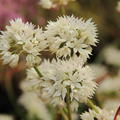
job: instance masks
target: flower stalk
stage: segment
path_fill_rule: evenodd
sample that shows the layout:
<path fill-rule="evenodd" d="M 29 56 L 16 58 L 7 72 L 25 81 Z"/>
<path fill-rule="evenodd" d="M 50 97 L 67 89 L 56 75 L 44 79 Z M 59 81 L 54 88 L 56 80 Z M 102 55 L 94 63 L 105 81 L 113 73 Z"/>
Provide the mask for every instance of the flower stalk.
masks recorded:
<path fill-rule="evenodd" d="M 87 105 L 91 108 L 97 113 L 99 113 L 99 111 L 96 105 L 90 100 L 88 100 L 87 103 Z"/>
<path fill-rule="evenodd" d="M 114 120 L 117 120 L 118 115 L 120 112 L 120 105 L 119 108 L 118 108 L 114 118 Z"/>
<path fill-rule="evenodd" d="M 61 6 L 61 11 L 62 15 L 65 15 L 66 13 L 66 11 L 64 7 L 65 6 Z"/>
<path fill-rule="evenodd" d="M 60 108 L 60 112 L 62 116 L 64 119 L 65 120 L 69 120 L 67 116 L 62 108 Z"/>
<path fill-rule="evenodd" d="M 72 120 L 71 113 L 71 109 L 70 106 L 71 102 L 70 98 L 71 100 L 70 95 L 70 88 L 68 86 L 67 91 L 67 95 L 66 100 L 68 112 L 68 120 Z"/>
<path fill-rule="evenodd" d="M 34 67 L 35 70 L 39 76 L 40 77 L 42 77 L 42 75 L 38 68 L 35 66 Z"/>

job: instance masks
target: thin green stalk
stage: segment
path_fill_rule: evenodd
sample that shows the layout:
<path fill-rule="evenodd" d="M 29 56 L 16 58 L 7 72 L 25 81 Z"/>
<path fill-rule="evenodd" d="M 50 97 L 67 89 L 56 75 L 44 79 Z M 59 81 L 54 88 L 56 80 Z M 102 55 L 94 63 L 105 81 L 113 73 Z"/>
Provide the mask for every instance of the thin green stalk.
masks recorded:
<path fill-rule="evenodd" d="M 39 76 L 40 77 L 42 77 L 42 75 L 38 68 L 35 66 L 34 68 L 37 73 Z"/>
<path fill-rule="evenodd" d="M 65 15 L 66 13 L 64 6 L 61 6 L 61 11 L 62 15 Z"/>
<path fill-rule="evenodd" d="M 94 103 L 90 100 L 89 99 L 87 103 L 89 107 L 93 109 L 96 113 L 99 113 L 99 111 L 96 105 L 94 105 Z"/>
<path fill-rule="evenodd" d="M 62 116 L 64 119 L 65 120 L 69 120 L 67 116 L 63 110 L 64 109 L 60 108 L 60 112 Z"/>
<path fill-rule="evenodd" d="M 66 100 L 68 112 L 68 120 L 72 120 L 71 114 L 71 110 L 70 106 L 71 102 L 70 93 L 70 88 L 68 86 L 67 91 L 67 96 Z"/>

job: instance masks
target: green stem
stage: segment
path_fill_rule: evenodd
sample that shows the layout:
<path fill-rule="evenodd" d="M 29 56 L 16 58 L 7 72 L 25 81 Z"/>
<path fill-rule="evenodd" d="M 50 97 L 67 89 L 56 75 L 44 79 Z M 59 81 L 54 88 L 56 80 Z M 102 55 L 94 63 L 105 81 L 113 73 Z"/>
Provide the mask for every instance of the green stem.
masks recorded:
<path fill-rule="evenodd" d="M 69 120 L 62 108 L 60 108 L 60 112 L 64 119 L 65 120 Z"/>
<path fill-rule="evenodd" d="M 61 6 L 61 11 L 62 15 L 65 15 L 66 13 L 64 6 Z"/>
<path fill-rule="evenodd" d="M 87 103 L 89 107 L 93 109 L 96 113 L 99 113 L 99 111 L 96 105 L 94 105 L 94 103 L 90 100 L 89 99 Z"/>
<path fill-rule="evenodd" d="M 37 73 L 39 76 L 40 77 L 42 77 L 42 75 L 38 68 L 35 66 L 34 68 Z"/>
<path fill-rule="evenodd" d="M 68 86 L 67 91 L 67 100 L 66 98 L 68 112 L 68 120 L 72 120 L 71 113 L 71 109 L 70 106 L 71 102 L 70 98 L 71 100 L 70 95 L 70 88 Z"/>

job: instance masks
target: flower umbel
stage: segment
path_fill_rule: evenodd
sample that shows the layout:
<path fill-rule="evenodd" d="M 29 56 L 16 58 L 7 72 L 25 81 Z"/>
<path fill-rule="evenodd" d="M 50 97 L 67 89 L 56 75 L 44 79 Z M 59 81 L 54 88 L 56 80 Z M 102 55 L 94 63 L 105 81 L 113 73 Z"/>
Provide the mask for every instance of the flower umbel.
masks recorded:
<path fill-rule="evenodd" d="M 2 59 L 4 64 L 10 64 L 11 67 L 13 67 L 17 65 L 19 60 L 19 58 L 21 55 L 25 55 L 29 67 L 30 66 L 40 62 L 40 59 L 38 59 L 38 55 L 39 56 L 41 51 L 42 51 L 47 47 L 47 43 L 44 39 L 44 35 L 42 29 L 40 28 L 36 28 L 35 30 L 35 26 L 33 24 L 26 22 L 28 23 L 23 23 L 21 19 L 17 19 L 15 20 L 11 20 L 10 22 L 10 26 L 6 26 L 6 31 L 1 31 L 2 34 L 0 36 L 0 49 L 1 53 L 0 54 L 2 55 Z"/>
<path fill-rule="evenodd" d="M 65 103 L 65 101 L 67 93 L 67 89 L 69 86 L 70 90 L 70 98 L 72 102 L 73 106 L 79 106 L 77 105 L 78 103 L 76 102 L 86 102 L 89 97 L 90 99 L 93 95 L 96 88 L 96 84 L 94 81 L 94 76 L 89 66 L 83 66 L 83 62 L 79 59 L 81 58 L 73 58 L 68 61 L 54 60 L 51 62 L 45 60 L 45 61 L 37 68 L 41 70 L 41 73 L 43 77 L 39 78 L 32 69 L 29 70 L 26 81 L 31 82 L 31 88 L 28 88 L 28 90 L 34 90 L 38 93 L 41 94 L 42 97 L 50 100 L 52 104 L 56 105 L 60 105 L 61 103 Z M 25 84 L 21 85 L 24 86 L 24 85 Z M 25 81 L 24 83 L 26 83 Z"/>
<path fill-rule="evenodd" d="M 105 48 L 103 52 L 104 52 L 103 56 L 104 54 L 104 58 L 106 62 L 106 63 L 114 66 L 120 66 L 120 60 L 119 62 L 120 56 L 120 52 L 119 48 L 113 46 L 109 46 Z"/>
<path fill-rule="evenodd" d="M 64 17 L 60 17 L 54 22 L 50 21 L 47 26 L 46 28 L 46 32 L 45 32 L 47 39 L 49 43 L 49 47 L 51 52 L 56 54 L 57 57 L 65 57 L 63 58 L 70 57 L 76 55 L 77 55 L 81 56 L 85 61 L 89 56 L 91 54 L 92 48 L 91 46 L 95 46 L 98 40 L 97 39 L 97 31 L 96 26 L 92 20 L 90 19 L 86 21 L 81 18 L 81 19 L 76 18 L 73 16 L 62 16 Z"/>
<path fill-rule="evenodd" d="M 117 11 L 120 12 L 120 1 L 118 1 L 116 8 Z"/>
<path fill-rule="evenodd" d="M 96 119 L 99 120 L 113 120 L 114 119 L 115 111 L 108 111 L 105 109 L 100 109 L 99 107 L 99 113 L 97 113 L 94 111 L 89 109 L 89 112 L 86 112 L 81 115 L 82 120 L 92 120 Z M 119 120 L 120 116 L 119 115 L 117 120 Z"/>
<path fill-rule="evenodd" d="M 34 93 L 32 92 L 27 92 L 25 93 L 20 97 L 19 102 L 21 104 L 25 107 L 28 112 L 30 118 L 34 117 L 34 116 L 40 119 L 45 120 L 51 120 L 51 117 L 44 102 Z"/>
<path fill-rule="evenodd" d="M 66 5 L 70 2 L 72 1 L 76 1 L 74 0 L 40 0 L 39 4 L 44 8 L 48 9 L 53 8 L 57 6 Z"/>
<path fill-rule="evenodd" d="M 0 120 L 14 120 L 13 116 L 12 116 L 5 114 L 0 114 Z"/>

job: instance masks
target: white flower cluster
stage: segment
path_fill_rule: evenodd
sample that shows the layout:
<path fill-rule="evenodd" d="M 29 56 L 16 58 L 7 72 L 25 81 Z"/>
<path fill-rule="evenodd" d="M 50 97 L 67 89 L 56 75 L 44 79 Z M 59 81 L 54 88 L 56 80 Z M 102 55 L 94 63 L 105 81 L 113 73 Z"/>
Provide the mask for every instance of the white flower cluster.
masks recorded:
<path fill-rule="evenodd" d="M 49 22 L 44 31 L 40 28 L 36 28 L 33 24 L 29 23 L 23 23 L 21 19 L 18 19 L 10 21 L 10 26 L 6 26 L 6 31 L 2 31 L 0 37 L 0 52 L 4 64 L 8 64 L 13 67 L 17 65 L 22 56 L 24 56 L 26 61 L 27 65 L 32 67 L 27 70 L 27 75 L 26 79 L 22 82 L 21 87 L 25 93 L 21 98 L 20 101 L 31 114 L 33 113 L 39 117 L 45 116 L 41 110 L 46 110 L 42 102 L 38 103 L 38 99 L 36 94 L 46 101 L 58 106 L 62 104 L 67 106 L 66 102 L 69 93 L 70 103 L 70 107 L 73 109 L 77 109 L 80 102 L 85 102 L 92 97 L 94 93 L 97 86 L 95 82 L 95 78 L 92 71 L 89 66 L 86 66 L 85 63 L 90 54 L 92 50 L 92 46 L 95 46 L 97 42 L 97 33 L 96 26 L 90 19 L 86 21 L 82 19 L 75 18 L 74 16 L 64 16 L 58 18 L 56 22 Z M 57 58 L 50 61 L 45 59 L 40 65 L 40 58 L 41 52 L 46 50 L 46 49 L 55 54 Z M 41 119 L 47 120 L 48 116 L 46 114 L 46 117 Z M 42 107 L 42 109 L 38 108 Z"/>
<path fill-rule="evenodd" d="M 73 58 L 67 61 L 55 60 L 53 60 L 50 64 L 50 62 L 45 60 L 39 67 L 38 65 L 38 69 L 41 70 L 41 73 L 43 77 L 39 78 L 39 77 L 35 72 L 33 69 L 29 69 L 28 72 L 25 82 L 23 82 L 22 86 L 23 90 L 25 88 L 28 88 L 25 90 L 33 90 L 44 98 L 47 99 L 48 99 L 55 105 L 59 105 L 65 101 L 67 94 L 67 88 L 70 88 L 70 97 L 73 104 L 77 101 L 78 102 L 86 102 L 89 97 L 90 99 L 93 95 L 96 88 L 96 84 L 94 81 L 94 75 L 93 75 L 91 70 L 90 67 L 86 66 L 83 66 L 83 64 L 80 59 L 81 58 Z M 30 84 L 27 85 L 26 83 L 26 82 Z"/>
<path fill-rule="evenodd" d="M 108 98 L 110 99 L 104 101 L 103 105 L 103 109 L 104 108 L 108 110 L 117 110 L 119 107 L 120 103 L 120 99 L 118 98 L 110 98 L 112 99 Z"/>
<path fill-rule="evenodd" d="M 36 28 L 35 30 L 35 26 L 33 24 L 26 22 L 28 23 L 23 23 L 21 19 L 17 19 L 15 20 L 11 20 L 10 22 L 10 26 L 6 26 L 6 31 L 1 31 L 0 40 L 0 49 L 4 65 L 5 64 L 10 64 L 11 67 L 13 67 L 17 66 L 19 60 L 21 55 L 25 55 L 26 57 L 27 64 L 30 66 L 35 64 L 39 64 L 40 60 L 40 58 L 39 56 L 41 51 L 43 51 L 47 46 L 47 42 L 45 41 L 43 32 L 41 28 Z"/>
<path fill-rule="evenodd" d="M 120 1 L 118 1 L 116 9 L 119 13 L 120 11 Z"/>
<path fill-rule="evenodd" d="M 44 8 L 46 9 L 50 9 L 55 7 L 59 5 L 67 5 L 69 2 L 74 1 L 76 0 L 40 0 L 39 4 Z"/>
<path fill-rule="evenodd" d="M 115 112 L 117 111 L 108 111 L 104 109 L 99 109 L 99 113 L 97 113 L 94 111 L 89 109 L 89 112 L 86 112 L 81 115 L 82 120 L 96 120 L 94 119 L 101 120 L 113 120 L 115 115 Z M 118 116 L 117 120 L 120 120 L 120 116 Z"/>
<path fill-rule="evenodd" d="M 92 69 L 95 74 L 95 78 L 98 79 L 99 79 L 108 73 L 107 69 L 104 65 L 98 64 L 90 64 L 91 69 Z"/>
<path fill-rule="evenodd" d="M 14 118 L 12 116 L 4 114 L 0 114 L 0 120 L 14 120 Z"/>
<path fill-rule="evenodd" d="M 105 79 L 99 86 L 99 89 L 97 90 L 97 94 L 100 94 L 103 93 L 101 94 L 106 93 L 114 93 L 112 92 L 118 93 L 119 97 L 120 95 L 119 91 L 120 89 L 120 69 L 118 72 L 118 75 L 114 77 L 110 77 L 110 76 Z M 114 84 L 113 85 L 113 83 L 114 83 Z"/>
<path fill-rule="evenodd" d="M 20 97 L 19 102 L 21 104 L 27 109 L 30 119 L 31 118 L 34 116 L 40 119 L 45 120 L 51 120 L 51 118 L 50 114 L 47 109 L 47 108 L 44 103 L 35 93 L 31 92 L 29 92 L 31 93 L 27 92 L 25 93 Z"/>
<path fill-rule="evenodd" d="M 75 56 L 79 56 L 86 62 L 87 59 L 91 53 L 92 49 L 92 47 L 91 46 L 96 44 L 97 40 L 96 26 L 92 21 L 91 23 L 91 19 L 85 21 L 82 19 L 75 18 L 74 16 L 66 16 L 62 17 L 59 17 L 57 21 L 55 22 L 49 22 L 47 26 L 46 27 L 46 31 L 42 31 L 42 29 L 40 28 L 36 28 L 33 24 L 26 22 L 28 23 L 23 23 L 21 19 L 18 19 L 10 21 L 10 26 L 6 26 L 6 31 L 1 31 L 0 40 L 0 52 L 4 64 L 10 64 L 11 68 L 17 65 L 21 55 L 26 57 L 27 64 L 28 66 L 32 66 L 36 65 L 40 63 L 40 52 L 45 50 L 48 46 L 51 52 L 56 54 L 56 57 L 61 58 L 69 58 Z"/>
<path fill-rule="evenodd" d="M 97 33 L 96 26 L 92 20 L 90 19 L 86 21 L 82 19 L 75 18 L 74 16 L 62 16 L 64 17 L 60 17 L 54 22 L 50 21 L 47 26 L 45 31 L 46 37 L 49 43 L 49 47 L 51 52 L 56 54 L 57 57 L 70 57 L 76 55 L 76 54 L 80 56 L 85 60 L 88 58 L 91 53 L 92 49 L 91 46 L 95 46 L 98 40 L 97 39 Z"/>
<path fill-rule="evenodd" d="M 104 57 L 106 62 L 109 64 L 117 66 L 120 66 L 120 50 L 117 48 L 113 46 L 108 46 L 110 47 L 106 47 L 103 52 L 104 52 Z"/>

